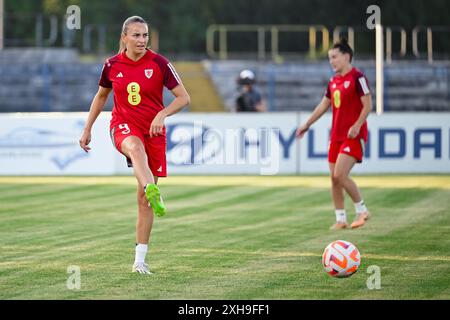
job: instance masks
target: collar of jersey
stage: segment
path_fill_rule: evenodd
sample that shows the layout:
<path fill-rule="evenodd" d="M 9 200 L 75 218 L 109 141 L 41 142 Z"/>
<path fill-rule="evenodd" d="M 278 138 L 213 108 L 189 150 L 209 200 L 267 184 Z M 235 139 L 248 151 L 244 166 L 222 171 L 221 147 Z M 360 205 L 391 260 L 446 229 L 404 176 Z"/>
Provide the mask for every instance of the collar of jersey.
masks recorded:
<path fill-rule="evenodd" d="M 147 48 L 146 49 L 146 53 L 140 58 L 136 61 L 133 60 L 129 58 L 126 54 L 126 50 L 125 49 L 122 53 L 122 59 L 126 61 L 127 63 L 134 64 L 139 64 L 146 60 L 145 58 L 149 55 L 151 54 L 151 50 Z"/>
<path fill-rule="evenodd" d="M 350 75 L 355 71 L 355 67 L 351 67 L 353 68 L 345 75 L 344 76 L 340 75 L 335 74 L 337 75 L 335 77 L 338 79 L 342 79 L 346 78 Z"/>

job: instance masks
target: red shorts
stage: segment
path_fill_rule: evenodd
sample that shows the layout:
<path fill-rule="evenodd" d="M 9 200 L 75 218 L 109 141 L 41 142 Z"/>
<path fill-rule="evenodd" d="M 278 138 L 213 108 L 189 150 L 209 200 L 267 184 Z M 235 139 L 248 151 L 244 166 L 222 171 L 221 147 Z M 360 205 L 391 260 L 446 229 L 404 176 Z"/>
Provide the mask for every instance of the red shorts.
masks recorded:
<path fill-rule="evenodd" d="M 115 126 L 111 127 L 110 131 L 111 139 L 116 149 L 123 154 L 121 150 L 121 145 L 124 139 L 130 136 L 136 136 L 142 141 L 147 155 L 149 167 L 154 176 L 161 177 L 167 177 L 166 152 L 166 139 L 165 130 L 163 135 L 150 138 L 148 130 L 147 133 L 135 125 L 128 123 L 122 123 Z M 132 167 L 131 159 L 127 158 L 127 163 L 128 167 Z"/>
<path fill-rule="evenodd" d="M 361 163 L 363 158 L 364 150 L 365 143 L 363 139 L 345 139 L 347 140 L 336 142 L 330 142 L 328 156 L 328 161 L 331 163 L 336 163 L 338 155 L 341 153 L 351 156 L 356 159 L 358 163 Z"/>

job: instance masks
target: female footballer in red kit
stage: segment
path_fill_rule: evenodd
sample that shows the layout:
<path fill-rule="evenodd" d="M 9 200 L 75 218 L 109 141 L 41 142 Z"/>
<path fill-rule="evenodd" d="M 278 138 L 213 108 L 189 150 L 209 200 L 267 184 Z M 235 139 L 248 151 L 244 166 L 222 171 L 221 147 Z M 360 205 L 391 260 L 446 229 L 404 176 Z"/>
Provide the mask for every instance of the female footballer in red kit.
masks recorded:
<path fill-rule="evenodd" d="M 352 66 L 353 51 L 346 39 L 341 39 L 329 52 L 329 60 L 335 74 L 329 82 L 326 93 L 322 100 L 305 123 L 297 129 L 297 137 L 301 139 L 308 130 L 328 109 L 332 104 L 332 128 L 331 132 L 328 159 L 332 184 L 332 195 L 335 208 L 336 222 L 331 229 L 343 229 L 348 227 L 346 213 L 344 205 L 344 190 L 348 193 L 355 205 L 356 217 L 350 228 L 357 228 L 363 226 L 369 217 L 369 212 L 363 201 L 359 188 L 349 176 L 354 165 L 363 161 L 364 147 L 368 137 L 368 132 L 366 120 L 372 108 L 372 102 L 370 90 L 367 79 L 360 71 Z"/>
<path fill-rule="evenodd" d="M 136 228 L 135 260 L 132 269 L 134 273 L 151 274 L 149 267 L 145 261 L 154 215 L 161 216 L 165 215 L 166 211 L 157 183 L 159 177 L 166 177 L 166 135 L 164 123 L 165 118 L 178 112 L 190 102 L 190 98 L 172 64 L 164 57 L 147 48 L 149 30 L 145 20 L 137 16 L 131 16 L 123 23 L 119 53 L 105 61 L 99 83 L 99 89 L 92 102 L 86 124 L 79 142 L 80 145 L 87 153 L 90 149 L 89 144 L 91 140 L 91 129 L 96 119 L 103 109 L 110 92 L 114 90 L 114 105 L 110 127 L 110 134 L 114 147 L 126 157 L 128 165 L 132 167 L 138 183 L 137 192 L 138 214 Z M 166 108 L 163 104 L 163 86 L 172 91 L 175 98 Z"/>

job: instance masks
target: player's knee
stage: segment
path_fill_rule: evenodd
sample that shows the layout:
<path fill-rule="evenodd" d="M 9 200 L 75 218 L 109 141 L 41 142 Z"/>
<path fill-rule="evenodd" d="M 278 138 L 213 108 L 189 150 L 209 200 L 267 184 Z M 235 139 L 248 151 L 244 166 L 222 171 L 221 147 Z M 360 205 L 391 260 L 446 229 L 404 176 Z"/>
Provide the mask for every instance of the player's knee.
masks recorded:
<path fill-rule="evenodd" d="M 130 141 L 126 146 L 126 151 L 127 153 L 132 159 L 136 157 L 142 156 L 145 152 L 144 148 L 141 142 L 139 141 Z"/>
<path fill-rule="evenodd" d="M 332 181 L 333 185 L 343 185 L 345 181 L 346 178 L 344 174 L 338 172 L 334 172 L 332 175 Z"/>
<path fill-rule="evenodd" d="M 337 175 L 336 177 L 333 173 L 331 176 L 332 185 L 338 185 L 338 180 Z"/>

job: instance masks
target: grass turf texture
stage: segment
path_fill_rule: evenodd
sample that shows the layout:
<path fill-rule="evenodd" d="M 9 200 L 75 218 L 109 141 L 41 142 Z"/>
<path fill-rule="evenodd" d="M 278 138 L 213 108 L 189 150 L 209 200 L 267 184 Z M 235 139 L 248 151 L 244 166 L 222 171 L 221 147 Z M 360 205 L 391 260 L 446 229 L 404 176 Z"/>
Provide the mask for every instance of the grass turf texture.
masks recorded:
<path fill-rule="evenodd" d="M 170 177 L 159 182 L 168 210 L 166 217 L 155 219 L 148 259 L 154 275 L 146 276 L 131 273 L 134 251 L 136 212 L 135 190 L 136 185 L 134 177 L 0 177 L 0 299 L 450 299 L 450 176 L 416 176 L 354 177 L 362 190 L 366 202 L 373 217 L 362 229 L 334 231 L 327 230 L 334 221 L 334 215 L 327 176 L 312 177 Z M 334 279 L 324 272 L 321 263 L 321 255 L 327 243 L 339 239 L 353 242 L 361 251 L 362 263 L 358 272 L 348 279 Z M 81 269 L 81 290 L 70 290 L 66 288 L 67 268 L 73 264 Z M 371 264 L 381 268 L 381 290 L 369 290 L 365 283 L 371 275 L 366 271 Z M 354 216 L 353 205 L 347 196 L 346 207 L 350 223 Z"/>

